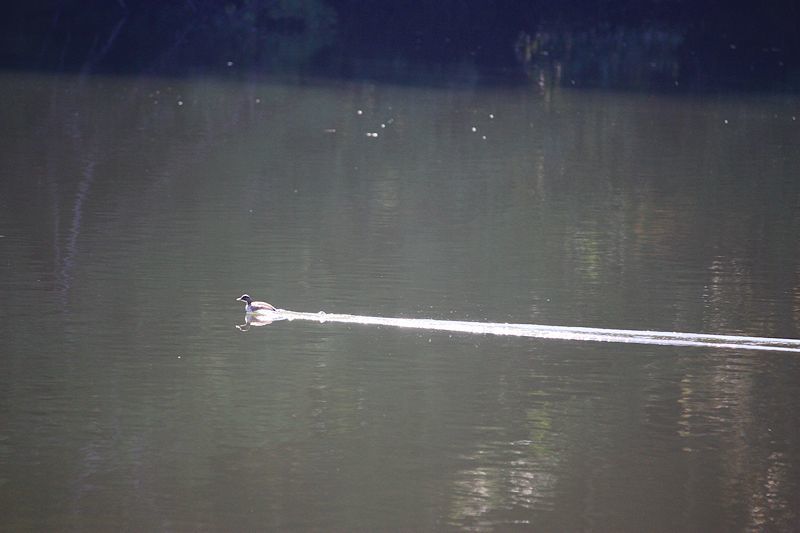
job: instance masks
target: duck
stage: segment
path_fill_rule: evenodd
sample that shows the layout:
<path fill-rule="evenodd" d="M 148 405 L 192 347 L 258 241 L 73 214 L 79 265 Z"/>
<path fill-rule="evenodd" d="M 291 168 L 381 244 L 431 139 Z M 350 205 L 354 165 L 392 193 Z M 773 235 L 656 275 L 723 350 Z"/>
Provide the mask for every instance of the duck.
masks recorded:
<path fill-rule="evenodd" d="M 248 294 L 244 294 L 238 298 L 237 297 L 237 301 L 242 301 L 246 303 L 245 309 L 247 313 L 259 313 L 264 312 L 277 311 L 277 309 L 269 303 L 261 301 L 254 301 Z"/>

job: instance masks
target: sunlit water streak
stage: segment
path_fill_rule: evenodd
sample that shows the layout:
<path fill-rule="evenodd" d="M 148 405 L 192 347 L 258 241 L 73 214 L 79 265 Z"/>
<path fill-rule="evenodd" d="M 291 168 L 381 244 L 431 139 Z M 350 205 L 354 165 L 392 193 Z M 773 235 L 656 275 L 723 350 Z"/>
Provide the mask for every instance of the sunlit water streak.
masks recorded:
<path fill-rule="evenodd" d="M 259 320 L 275 320 L 279 319 L 347 323 L 470 333 L 527 337 L 564 340 L 629 343 L 671 346 L 688 346 L 792 352 L 800 353 L 800 340 L 794 339 L 656 331 L 559 326 L 528 324 L 519 324 L 381 317 L 339 314 L 297 312 L 280 309 L 276 312 L 257 315 Z"/>

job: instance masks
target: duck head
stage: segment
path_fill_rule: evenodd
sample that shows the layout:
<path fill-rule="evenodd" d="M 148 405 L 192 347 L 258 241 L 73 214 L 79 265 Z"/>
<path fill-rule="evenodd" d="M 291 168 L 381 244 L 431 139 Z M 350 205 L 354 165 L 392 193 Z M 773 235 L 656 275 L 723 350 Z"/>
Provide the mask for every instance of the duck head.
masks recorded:
<path fill-rule="evenodd" d="M 249 295 L 245 294 L 244 294 L 238 298 L 237 297 L 237 301 L 242 301 L 248 303 L 246 304 L 250 304 L 252 301 L 251 297 Z"/>

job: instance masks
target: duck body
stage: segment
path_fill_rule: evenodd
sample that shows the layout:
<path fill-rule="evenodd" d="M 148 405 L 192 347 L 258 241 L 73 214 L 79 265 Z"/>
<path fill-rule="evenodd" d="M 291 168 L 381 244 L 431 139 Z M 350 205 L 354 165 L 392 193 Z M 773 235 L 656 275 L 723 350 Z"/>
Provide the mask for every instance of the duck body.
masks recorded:
<path fill-rule="evenodd" d="M 254 301 L 248 294 L 244 294 L 238 298 L 237 301 L 243 301 L 246 305 L 245 309 L 247 313 L 253 313 L 272 312 L 276 311 L 276 308 L 270 304 L 266 302 L 260 301 Z"/>

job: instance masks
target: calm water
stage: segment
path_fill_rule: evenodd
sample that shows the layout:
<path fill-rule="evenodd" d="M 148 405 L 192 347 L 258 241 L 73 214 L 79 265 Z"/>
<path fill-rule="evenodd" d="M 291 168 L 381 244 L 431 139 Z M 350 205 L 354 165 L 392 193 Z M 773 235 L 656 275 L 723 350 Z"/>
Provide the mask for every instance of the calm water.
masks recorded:
<path fill-rule="evenodd" d="M 295 529 L 352 530 L 533 529 L 547 531 L 788 530 L 800 522 L 800 358 L 795 354 L 500 337 L 360 325 L 288 321 L 243 330 L 242 291 L 289 310 L 403 317 L 800 337 L 800 99 L 783 95 L 654 95 L 583 91 L 540 91 L 530 87 L 471 88 L 395 86 L 334 82 L 79 78 L 0 76 L 0 347 L 0 529 L 177 531 Z"/>

